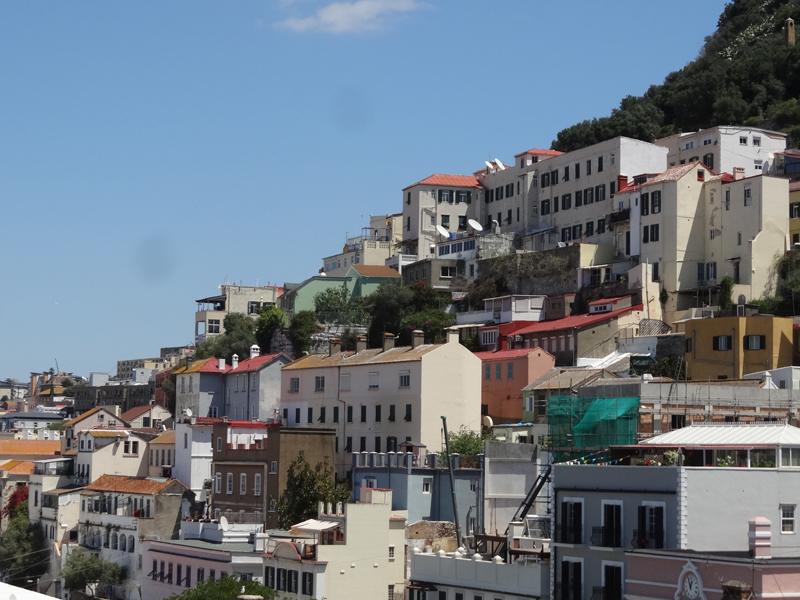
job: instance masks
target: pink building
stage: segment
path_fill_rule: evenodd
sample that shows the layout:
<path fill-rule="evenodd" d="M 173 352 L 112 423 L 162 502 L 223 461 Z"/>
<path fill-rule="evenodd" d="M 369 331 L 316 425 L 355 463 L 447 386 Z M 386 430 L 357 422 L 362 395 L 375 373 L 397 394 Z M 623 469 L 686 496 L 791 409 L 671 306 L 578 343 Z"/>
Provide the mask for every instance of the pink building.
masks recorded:
<path fill-rule="evenodd" d="M 683 550 L 636 550 L 627 552 L 626 598 L 644 599 L 683 600 L 746 600 L 750 598 L 763 598 L 800 599 L 800 557 L 771 558 L 771 521 L 763 517 L 750 519 L 748 537 L 749 551 L 694 552 Z"/>
<path fill-rule="evenodd" d="M 537 380 L 554 367 L 556 358 L 541 348 L 522 348 L 475 353 L 482 362 L 482 414 L 490 416 L 497 423 L 510 423 L 519 422 L 523 415 L 523 388 Z"/>

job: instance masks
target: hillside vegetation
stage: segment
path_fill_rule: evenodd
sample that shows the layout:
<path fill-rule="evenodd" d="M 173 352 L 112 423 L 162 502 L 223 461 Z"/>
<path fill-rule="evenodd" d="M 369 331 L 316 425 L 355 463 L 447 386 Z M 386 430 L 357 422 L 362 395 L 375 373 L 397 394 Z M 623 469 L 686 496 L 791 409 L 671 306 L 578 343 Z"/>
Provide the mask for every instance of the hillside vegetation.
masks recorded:
<path fill-rule="evenodd" d="M 800 146 L 800 45 L 788 46 L 783 31 L 785 19 L 790 18 L 800 22 L 800 0 L 735 0 L 727 4 L 719 19 L 716 32 L 706 38 L 698 57 L 680 70 L 669 74 L 662 84 L 651 86 L 643 96 L 626 96 L 610 116 L 584 121 L 560 131 L 550 148 L 565 152 L 582 148 L 621 135 L 649 142 L 682 131 L 690 131 L 721 125 L 749 125 L 782 131 L 788 134 L 787 145 L 794 148 Z"/>

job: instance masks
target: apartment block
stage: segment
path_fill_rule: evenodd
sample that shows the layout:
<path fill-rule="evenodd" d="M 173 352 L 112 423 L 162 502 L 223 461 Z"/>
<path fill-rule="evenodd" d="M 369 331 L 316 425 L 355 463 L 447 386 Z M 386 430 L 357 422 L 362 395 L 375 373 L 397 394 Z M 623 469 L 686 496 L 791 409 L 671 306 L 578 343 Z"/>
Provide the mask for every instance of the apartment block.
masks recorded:
<path fill-rule="evenodd" d="M 149 431 L 125 429 L 93 429 L 79 432 L 77 436 L 77 445 L 68 455 L 75 455 L 75 483 L 85 485 L 92 482 L 107 473 L 129 476 L 146 476 L 148 472 L 148 459 L 147 445 L 157 434 L 151 430 Z"/>
<path fill-rule="evenodd" d="M 225 414 L 225 375 L 232 370 L 231 366 L 226 364 L 225 359 L 210 358 L 203 360 L 195 361 L 174 371 L 176 378 L 176 411 L 177 417 L 183 415 L 214 418 L 219 418 Z"/>
<path fill-rule="evenodd" d="M 793 349 L 793 329 L 792 318 L 758 315 L 746 317 L 722 317 L 706 319 L 691 319 L 683 323 L 686 336 L 686 374 L 689 379 L 740 379 L 751 373 L 791 366 Z"/>
<path fill-rule="evenodd" d="M 402 213 L 370 216 L 369 226 L 362 227 L 360 235 L 347 238 L 341 252 L 322 258 L 323 266 L 322 271 L 328 276 L 345 276 L 352 265 L 384 266 L 387 260 L 396 254 L 398 248 L 397 244 L 402 240 Z"/>
<path fill-rule="evenodd" d="M 775 154 L 783 152 L 786 148 L 786 133 L 756 128 L 726 125 L 714 127 L 694 132 L 681 133 L 655 140 L 654 144 L 668 149 L 667 161 L 669 167 L 677 166 L 694 162 L 702 162 L 707 168 L 719 173 L 726 172 L 732 173 L 735 168 L 742 168 L 746 177 L 767 174 L 774 171 Z"/>
<path fill-rule="evenodd" d="M 667 320 L 673 321 L 690 308 L 713 303 L 712 294 L 726 275 L 734 279 L 733 301 L 740 304 L 763 295 L 769 282 L 769 272 L 775 257 L 787 250 L 789 199 L 788 181 L 768 176 L 742 178 L 741 173 L 716 175 L 701 163 L 694 162 L 672 167 L 656 176 L 639 178 L 618 195 L 624 206 L 615 232 L 625 236 L 626 250 L 640 257 L 641 262 L 652 266 L 651 280 L 669 293 L 665 308 Z"/>
<path fill-rule="evenodd" d="M 176 458 L 176 440 L 175 429 L 170 429 L 165 431 L 149 442 L 148 447 L 148 477 L 162 477 L 171 478 Z"/>
<path fill-rule="evenodd" d="M 449 330 L 447 343 L 425 345 L 422 331 L 414 331 L 411 347 L 394 347 L 394 336 L 386 335 L 383 348 L 367 349 L 365 340 L 357 341 L 357 352 L 343 352 L 337 339 L 332 340 L 329 353 L 304 356 L 282 369 L 282 418 L 291 427 L 336 428 L 336 476 L 343 477 L 351 464 L 352 452 L 397 452 L 400 443 L 407 441 L 427 447 L 429 451 L 438 451 L 442 445 L 441 415 L 447 416 L 449 430 L 457 432 L 462 426 L 474 430 L 480 425 L 480 359 L 459 343 L 457 330 Z"/>
<path fill-rule="evenodd" d="M 224 415 L 232 419 L 248 419 L 271 420 L 277 417 L 280 402 L 281 368 L 292 360 L 282 353 L 274 354 L 260 355 L 260 349 L 256 344 L 250 347 L 250 358 L 240 361 L 238 356 L 234 355 L 230 370 L 224 375 L 225 399 Z"/>
<path fill-rule="evenodd" d="M 212 482 L 212 436 L 214 423 L 222 422 L 222 418 L 213 418 L 181 415 L 176 421 L 175 434 L 176 438 L 174 464 L 172 476 L 181 481 L 194 492 L 196 501 L 205 501 L 210 497 Z"/>
<path fill-rule="evenodd" d="M 278 286 L 247 286 L 227 284 L 219 286 L 220 294 L 197 300 L 197 310 L 195 314 L 195 343 L 202 343 L 208 337 L 224 333 L 224 317 L 231 313 L 242 313 L 256 319 L 262 306 L 276 305 L 283 292 L 283 288 Z"/>

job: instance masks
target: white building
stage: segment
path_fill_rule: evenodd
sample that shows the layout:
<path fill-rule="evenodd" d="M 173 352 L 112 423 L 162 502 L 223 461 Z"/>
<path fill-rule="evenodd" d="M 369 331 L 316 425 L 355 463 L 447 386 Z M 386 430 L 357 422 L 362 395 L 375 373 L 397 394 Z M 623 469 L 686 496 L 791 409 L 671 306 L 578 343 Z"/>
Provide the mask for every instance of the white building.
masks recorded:
<path fill-rule="evenodd" d="M 448 330 L 448 342 L 441 344 L 425 344 L 422 332 L 414 331 L 411 347 L 394 347 L 394 336 L 386 335 L 383 348 L 366 349 L 366 341 L 357 341 L 357 352 L 341 352 L 338 339 L 332 340 L 329 353 L 304 356 L 282 369 L 282 416 L 287 425 L 336 429 L 336 471 L 341 478 L 352 463 L 351 452 L 396 452 L 400 443 L 407 441 L 426 446 L 429 451 L 439 451 L 443 441 L 441 415 L 447 416 L 449 431 L 458 431 L 461 427 L 476 430 L 480 427 L 481 393 L 481 360 L 459 343 L 457 330 Z"/>
<path fill-rule="evenodd" d="M 800 389 L 800 367 L 794 366 L 788 366 L 770 370 L 751 373 L 743 376 L 744 379 L 756 379 L 764 381 L 769 385 L 771 382 L 771 389 Z"/>
<path fill-rule="evenodd" d="M 256 344 L 250 347 L 250 358 L 242 361 L 234 354 L 231 369 L 224 375 L 225 389 L 225 408 L 224 415 L 231 419 L 245 420 L 254 418 L 263 421 L 275 419 L 280 403 L 281 367 L 291 362 L 290 358 L 283 354 L 260 355 L 260 349 Z"/>
<path fill-rule="evenodd" d="M 779 132 L 756 128 L 737 126 L 716 126 L 708 129 L 677 134 L 656 140 L 654 144 L 668 149 L 668 167 L 699 161 L 713 171 L 733 173 L 735 168 L 743 168 L 746 178 L 771 172 L 774 162 L 774 155 L 786 149 L 786 134 Z"/>
<path fill-rule="evenodd" d="M 361 502 L 342 506 L 320 505 L 317 518 L 294 525 L 289 533 L 274 532 L 268 539 L 264 560 L 264 585 L 279 592 L 277 597 L 300 600 L 309 597 L 315 600 L 336 600 L 394 598 L 403 598 L 405 529 L 407 518 L 406 511 L 392 511 L 392 490 L 361 489 Z"/>
<path fill-rule="evenodd" d="M 368 227 L 363 227 L 360 236 L 348 237 L 341 252 L 323 258 L 323 272 L 328 276 L 341 277 L 345 276 L 353 265 L 383 265 L 397 253 L 397 244 L 402 238 L 402 213 L 370 216 L 370 223 Z"/>
<path fill-rule="evenodd" d="M 175 432 L 175 459 L 173 471 L 173 477 L 181 481 L 194 492 L 196 501 L 203 501 L 210 496 L 212 477 L 212 463 L 213 459 L 212 444 L 213 424 L 222 422 L 222 418 L 213 418 L 192 416 L 179 419 L 176 423 Z"/>

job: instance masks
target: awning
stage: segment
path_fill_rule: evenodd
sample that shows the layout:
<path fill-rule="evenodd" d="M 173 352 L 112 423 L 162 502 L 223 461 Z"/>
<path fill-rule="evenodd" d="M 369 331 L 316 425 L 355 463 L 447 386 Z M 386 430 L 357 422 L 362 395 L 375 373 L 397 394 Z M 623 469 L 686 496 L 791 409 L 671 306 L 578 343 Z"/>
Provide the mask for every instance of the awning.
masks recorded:
<path fill-rule="evenodd" d="M 540 229 L 535 229 L 525 234 L 527 236 L 535 235 L 546 232 L 555 230 L 555 226 L 548 226 L 550 227 L 538 228 Z"/>
<path fill-rule="evenodd" d="M 314 519 L 310 519 L 293 526 L 292 527 L 292 533 L 298 532 L 303 533 L 316 533 L 332 529 L 340 524 L 336 522 L 331 522 L 321 521 Z"/>

